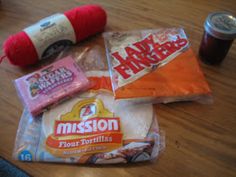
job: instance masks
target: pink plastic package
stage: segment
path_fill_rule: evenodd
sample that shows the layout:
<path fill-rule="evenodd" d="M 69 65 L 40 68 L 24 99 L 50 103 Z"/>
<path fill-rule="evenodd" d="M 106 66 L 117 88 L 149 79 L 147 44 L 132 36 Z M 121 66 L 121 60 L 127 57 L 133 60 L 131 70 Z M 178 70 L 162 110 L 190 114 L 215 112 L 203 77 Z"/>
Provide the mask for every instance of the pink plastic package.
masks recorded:
<path fill-rule="evenodd" d="M 79 92 L 85 90 L 89 88 L 89 81 L 72 57 L 69 56 L 62 59 L 37 71 L 30 74 L 24 76 L 15 80 L 15 84 L 18 94 L 25 106 L 32 115 L 35 116 L 41 113 L 49 107 Z"/>

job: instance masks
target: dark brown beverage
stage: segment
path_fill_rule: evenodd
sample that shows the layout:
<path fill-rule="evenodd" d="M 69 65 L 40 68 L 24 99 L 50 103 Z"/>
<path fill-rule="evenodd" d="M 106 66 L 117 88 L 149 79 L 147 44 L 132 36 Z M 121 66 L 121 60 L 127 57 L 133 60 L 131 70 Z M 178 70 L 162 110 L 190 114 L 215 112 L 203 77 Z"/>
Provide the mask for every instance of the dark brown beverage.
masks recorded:
<path fill-rule="evenodd" d="M 203 37 L 201 43 L 199 51 L 199 55 L 202 61 L 207 64 L 217 64 L 221 63 L 226 56 L 232 44 L 234 39 L 236 36 L 236 18 L 232 15 L 228 13 L 224 12 L 217 12 L 209 15 L 206 20 L 204 26 L 205 29 Z"/>
<path fill-rule="evenodd" d="M 226 56 L 233 42 L 233 40 L 224 40 L 216 38 L 212 36 L 206 32 L 204 32 L 200 47 L 199 54 L 203 62 L 207 64 L 218 64 L 222 62 L 222 61 Z"/>

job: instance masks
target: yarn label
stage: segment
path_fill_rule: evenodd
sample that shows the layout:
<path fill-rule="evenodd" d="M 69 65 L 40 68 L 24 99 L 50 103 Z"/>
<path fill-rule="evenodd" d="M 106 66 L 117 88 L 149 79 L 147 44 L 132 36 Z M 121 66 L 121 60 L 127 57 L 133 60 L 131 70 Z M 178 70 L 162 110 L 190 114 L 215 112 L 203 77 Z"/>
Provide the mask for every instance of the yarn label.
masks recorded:
<path fill-rule="evenodd" d="M 57 14 L 50 16 L 43 19 L 31 26 L 23 30 L 27 33 L 27 34 L 31 40 L 37 52 L 38 56 L 40 59 L 44 59 L 53 56 L 53 55 L 58 53 L 63 50 L 66 46 L 77 43 L 76 42 L 76 38 L 74 30 L 70 22 L 67 17 L 63 14 Z"/>

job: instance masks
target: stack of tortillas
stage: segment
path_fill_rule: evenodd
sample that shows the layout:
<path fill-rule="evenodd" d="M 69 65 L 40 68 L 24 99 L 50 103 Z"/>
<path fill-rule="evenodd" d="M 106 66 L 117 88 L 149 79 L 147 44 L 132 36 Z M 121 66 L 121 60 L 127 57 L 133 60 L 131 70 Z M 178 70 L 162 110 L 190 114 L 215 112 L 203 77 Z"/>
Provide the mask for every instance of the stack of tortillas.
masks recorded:
<path fill-rule="evenodd" d="M 89 98 L 93 98 L 100 99 L 103 103 L 106 109 L 113 113 L 115 117 L 119 117 L 121 121 L 121 127 L 123 134 L 123 139 L 141 139 L 146 137 L 148 133 L 152 123 L 154 115 L 153 108 L 152 104 L 129 104 L 124 101 L 115 101 L 111 93 L 103 91 L 99 91 L 95 92 L 87 92 L 77 97 L 67 101 L 48 111 L 43 114 L 42 122 L 42 126 L 44 133 L 46 137 L 53 133 L 54 124 L 55 120 L 59 120 L 61 116 L 71 111 L 75 104 L 81 101 Z M 94 77 L 94 75 L 99 75 L 99 77 L 104 76 L 106 77 L 107 73 L 93 71 L 85 74 L 90 77 Z"/>
<path fill-rule="evenodd" d="M 153 112 L 153 108 L 151 104 L 145 104 L 147 105 L 141 104 L 135 105 L 131 104 L 127 104 L 124 102 L 115 101 L 110 93 L 102 92 L 94 94 L 87 94 L 100 100 L 104 103 L 105 108 L 114 113 L 114 116 L 119 117 L 121 121 L 121 127 L 123 134 L 123 139 L 141 139 L 146 137 L 152 123 L 154 115 Z M 83 100 L 90 98 L 86 97 L 80 98 L 78 97 L 65 102 L 52 109 L 48 111 L 43 114 L 42 122 L 42 126 L 44 133 L 46 137 L 53 133 L 54 125 L 55 120 L 59 120 L 61 116 L 71 111 L 74 105 L 79 102 Z"/>

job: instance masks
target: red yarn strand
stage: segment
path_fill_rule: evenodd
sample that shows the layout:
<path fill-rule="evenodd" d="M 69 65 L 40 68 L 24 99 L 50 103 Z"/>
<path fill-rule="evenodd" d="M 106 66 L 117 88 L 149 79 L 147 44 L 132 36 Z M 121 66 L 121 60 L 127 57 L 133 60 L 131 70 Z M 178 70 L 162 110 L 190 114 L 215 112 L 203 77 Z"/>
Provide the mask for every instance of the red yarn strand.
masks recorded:
<path fill-rule="evenodd" d="M 7 58 L 6 55 L 2 55 L 4 56 L 0 56 L 0 65 L 2 63 L 3 59 Z"/>

